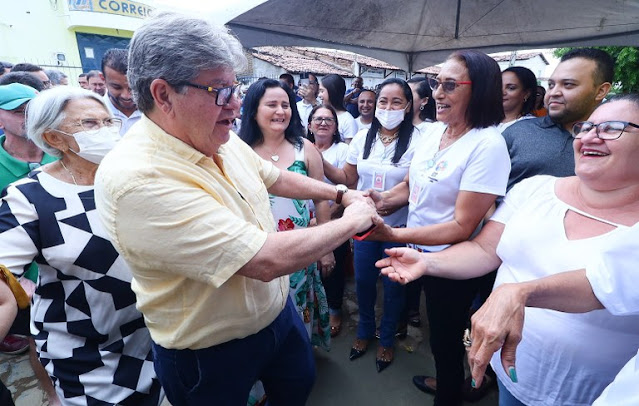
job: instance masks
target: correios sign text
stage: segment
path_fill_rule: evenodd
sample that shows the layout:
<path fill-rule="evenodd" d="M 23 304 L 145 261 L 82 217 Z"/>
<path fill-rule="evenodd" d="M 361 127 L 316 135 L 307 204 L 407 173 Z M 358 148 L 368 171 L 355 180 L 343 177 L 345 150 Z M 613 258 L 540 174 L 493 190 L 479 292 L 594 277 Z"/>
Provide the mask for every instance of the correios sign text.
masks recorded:
<path fill-rule="evenodd" d="M 69 10 L 74 11 L 94 12 L 112 14 L 138 18 L 145 18 L 151 15 L 153 11 L 153 8 L 143 3 L 125 0 L 68 0 Z"/>

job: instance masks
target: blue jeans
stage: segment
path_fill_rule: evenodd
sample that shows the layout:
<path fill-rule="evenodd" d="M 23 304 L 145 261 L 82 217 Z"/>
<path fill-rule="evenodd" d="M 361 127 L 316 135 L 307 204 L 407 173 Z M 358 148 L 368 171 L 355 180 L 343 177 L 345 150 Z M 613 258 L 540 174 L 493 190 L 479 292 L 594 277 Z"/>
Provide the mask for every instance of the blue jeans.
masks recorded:
<path fill-rule="evenodd" d="M 357 337 L 361 339 L 373 339 L 375 331 L 375 306 L 377 290 L 376 286 L 380 271 L 375 265 L 376 261 L 387 256 L 383 253 L 385 248 L 401 247 L 406 245 L 396 243 L 367 241 L 354 241 L 354 264 L 357 296 L 359 307 L 359 321 L 357 333 Z M 383 276 L 384 299 L 383 314 L 380 325 L 380 344 L 385 347 L 393 347 L 397 324 L 404 306 L 405 296 L 405 287 L 399 283 L 393 282 L 387 277 Z"/>
<path fill-rule="evenodd" d="M 183 350 L 167 349 L 152 343 L 155 370 L 172 406 L 225 405 L 246 405 L 251 387 L 256 381 L 261 380 L 271 406 L 287 405 L 294 406 L 304 405 L 311 391 L 315 378 L 315 364 L 309 338 L 303 323 L 289 297 L 285 307 L 277 318 L 268 326 L 257 333 L 241 339 L 237 339 L 199 350 Z"/>
<path fill-rule="evenodd" d="M 497 381 L 499 390 L 499 405 L 502 406 L 526 406 L 526 405 L 513 396 L 508 390 L 501 382 L 497 377 Z"/>

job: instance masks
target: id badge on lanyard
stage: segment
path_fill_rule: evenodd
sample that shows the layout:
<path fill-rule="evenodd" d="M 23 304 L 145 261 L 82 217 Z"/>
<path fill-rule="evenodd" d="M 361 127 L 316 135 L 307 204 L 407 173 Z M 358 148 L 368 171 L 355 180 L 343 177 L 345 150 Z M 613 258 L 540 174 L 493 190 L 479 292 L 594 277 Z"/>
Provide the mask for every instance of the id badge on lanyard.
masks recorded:
<path fill-rule="evenodd" d="M 374 172 L 373 183 L 373 189 L 380 191 L 384 191 L 385 189 L 385 177 L 386 173 L 382 171 L 376 171 Z"/>

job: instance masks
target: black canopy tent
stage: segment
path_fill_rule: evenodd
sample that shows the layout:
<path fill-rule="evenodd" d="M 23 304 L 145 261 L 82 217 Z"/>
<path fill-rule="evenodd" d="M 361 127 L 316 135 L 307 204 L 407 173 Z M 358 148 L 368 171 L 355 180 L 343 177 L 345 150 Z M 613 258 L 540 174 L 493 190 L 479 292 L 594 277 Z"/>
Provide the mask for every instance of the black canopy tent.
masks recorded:
<path fill-rule="evenodd" d="M 453 51 L 459 49 L 475 49 L 492 52 L 551 47 L 613 45 L 635 46 L 639 44 L 639 0 L 624 1 L 619 0 L 423 0 L 269 0 L 230 20 L 227 24 L 247 48 L 267 45 L 306 46 L 341 49 L 377 58 L 408 71 L 414 71 L 441 62 Z"/>

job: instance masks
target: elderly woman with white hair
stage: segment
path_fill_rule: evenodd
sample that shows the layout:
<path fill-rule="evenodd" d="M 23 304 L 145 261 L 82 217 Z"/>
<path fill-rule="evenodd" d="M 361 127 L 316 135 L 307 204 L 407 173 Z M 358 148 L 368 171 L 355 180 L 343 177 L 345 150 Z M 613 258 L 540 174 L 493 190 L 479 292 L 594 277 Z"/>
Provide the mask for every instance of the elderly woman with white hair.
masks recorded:
<path fill-rule="evenodd" d="M 19 278 L 33 260 L 39 265 L 39 275 L 31 307 L 32 330 L 39 358 L 53 382 L 57 394 L 62 405 L 126 404 L 137 405 L 158 405 L 163 397 L 162 390 L 154 372 L 151 353 L 151 339 L 140 312 L 136 308 L 136 298 L 131 288 L 131 274 L 129 268 L 108 239 L 96 212 L 94 200 L 94 176 L 101 160 L 119 139 L 120 120 L 113 118 L 101 97 L 89 91 L 60 86 L 40 94 L 30 102 L 27 113 L 27 126 L 29 137 L 46 152 L 61 159 L 36 169 L 27 177 L 8 186 L 0 204 L 0 262 Z"/>

